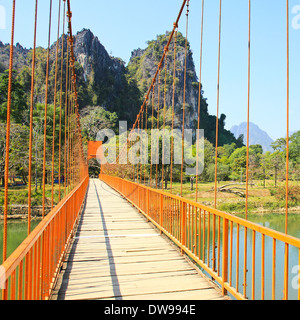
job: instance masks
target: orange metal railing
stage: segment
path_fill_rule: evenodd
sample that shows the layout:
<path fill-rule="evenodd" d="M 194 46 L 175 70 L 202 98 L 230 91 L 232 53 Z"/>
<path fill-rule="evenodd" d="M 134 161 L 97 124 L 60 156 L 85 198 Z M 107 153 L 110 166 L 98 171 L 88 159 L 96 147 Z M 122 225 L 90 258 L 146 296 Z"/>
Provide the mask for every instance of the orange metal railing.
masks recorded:
<path fill-rule="evenodd" d="M 100 174 L 100 179 L 116 190 L 130 202 L 149 220 L 169 238 L 200 267 L 220 285 L 224 295 L 228 293 L 238 299 L 267 299 L 266 294 L 268 290 L 270 299 L 282 298 L 287 300 L 292 285 L 299 277 L 299 269 L 295 275 L 289 265 L 290 258 L 289 253 L 292 249 L 298 256 L 297 264 L 300 257 L 300 239 L 281 233 L 246 220 L 171 194 L 116 177 Z M 266 259 L 266 242 L 271 249 L 272 253 L 269 260 Z M 284 250 L 284 261 L 279 261 L 279 253 Z M 300 299 L 300 289 L 298 284 L 296 299 Z M 267 277 L 271 278 L 268 288 L 266 281 Z M 246 237 L 253 241 L 243 241 Z"/>
<path fill-rule="evenodd" d="M 63 259 L 73 234 L 73 230 L 77 223 L 79 214 L 82 208 L 85 198 L 89 181 L 88 175 L 84 180 L 50 212 L 3 264 L 0 270 L 0 280 L 5 278 L 5 287 L 2 291 L 2 300 L 45 300 L 49 299 L 55 283 Z"/>

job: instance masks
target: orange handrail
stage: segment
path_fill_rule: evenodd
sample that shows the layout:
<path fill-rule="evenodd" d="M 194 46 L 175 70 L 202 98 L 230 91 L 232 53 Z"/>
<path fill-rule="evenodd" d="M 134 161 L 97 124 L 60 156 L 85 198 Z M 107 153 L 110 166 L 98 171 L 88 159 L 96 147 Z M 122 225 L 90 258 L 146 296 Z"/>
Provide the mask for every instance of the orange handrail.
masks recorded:
<path fill-rule="evenodd" d="M 10 293 L 10 299 L 43 300 L 49 299 L 59 268 L 67 249 L 73 234 L 74 227 L 78 221 L 78 217 L 85 199 L 86 194 L 89 181 L 88 175 L 79 185 L 56 206 L 40 223 L 3 264 L 0 269 L 0 279 L 5 279 L 6 286 L 3 290 L 3 297 L 9 298 L 8 293 Z M 19 283 L 12 281 L 16 276 L 17 271 L 18 273 Z M 31 275 L 30 282 L 26 281 L 28 273 Z M 22 267 L 24 259 L 26 262 L 26 268 Z M 19 293 L 18 298 L 13 295 L 18 291 Z M 25 272 L 25 279 L 23 279 L 23 272 Z"/>
<path fill-rule="evenodd" d="M 232 282 L 233 276 L 233 251 L 236 250 L 236 265 L 243 264 L 243 258 L 239 254 L 239 245 L 242 228 L 252 233 L 252 257 L 261 252 L 262 259 L 261 286 L 261 299 L 265 297 L 266 286 L 265 281 L 266 274 L 265 269 L 265 240 L 267 236 L 275 241 L 284 245 L 285 249 L 285 268 L 283 277 L 284 281 L 284 298 L 288 297 L 289 284 L 288 280 L 290 276 L 288 268 L 289 248 L 294 246 L 300 253 L 300 239 L 285 234 L 260 225 L 247 220 L 172 194 L 116 177 L 101 174 L 99 178 L 117 191 L 132 204 L 163 233 L 169 238 L 196 263 L 202 268 L 221 286 L 223 294 L 229 293 L 237 299 L 247 299 L 244 289 L 239 289 L 239 279 L 244 279 L 245 275 L 239 277 L 239 271 L 236 271 L 236 282 L 234 287 Z M 252 298 L 254 298 L 255 280 L 259 280 L 259 276 L 255 270 L 255 259 L 253 259 L 252 282 L 248 285 L 252 290 Z M 276 257 L 273 253 L 272 262 L 272 290 L 275 291 L 275 280 L 280 281 L 275 277 L 276 267 Z M 215 232 L 218 239 L 215 243 L 210 234 L 212 228 L 216 228 Z M 261 249 L 256 246 L 255 239 L 262 238 Z M 210 259 L 210 250 L 217 250 L 217 254 L 213 255 L 216 261 Z M 216 217 L 218 222 L 213 226 L 212 222 Z M 238 232 L 232 232 L 235 225 Z M 271 295 L 275 300 L 275 293 Z M 242 270 L 243 273 L 249 270 Z M 236 246 L 232 245 L 235 241 Z"/>

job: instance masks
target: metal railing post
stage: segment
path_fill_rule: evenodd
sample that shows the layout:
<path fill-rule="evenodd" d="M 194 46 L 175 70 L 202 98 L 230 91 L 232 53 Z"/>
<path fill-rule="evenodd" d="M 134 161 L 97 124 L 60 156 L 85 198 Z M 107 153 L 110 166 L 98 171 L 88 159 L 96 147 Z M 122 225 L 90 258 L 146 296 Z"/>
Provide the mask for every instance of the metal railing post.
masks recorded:
<path fill-rule="evenodd" d="M 187 206 L 186 202 L 181 201 L 180 205 L 181 213 L 180 211 L 181 217 L 181 242 L 183 246 L 186 246 L 186 212 Z M 181 249 L 181 254 L 183 254 L 183 249 Z"/>
<path fill-rule="evenodd" d="M 222 293 L 224 297 L 227 293 L 227 291 L 225 288 L 225 284 L 228 280 L 228 219 L 223 218 L 223 245 L 222 264 L 222 281 L 223 279 L 222 286 Z"/>
<path fill-rule="evenodd" d="M 149 219 L 148 219 L 150 211 L 149 212 L 150 197 L 149 193 L 149 189 L 146 189 L 146 208 L 147 222 L 149 222 Z"/>
<path fill-rule="evenodd" d="M 163 225 L 163 196 L 164 195 L 160 194 L 160 218 L 159 223 L 162 228 Z M 160 234 L 162 234 L 162 230 L 160 230 Z"/>

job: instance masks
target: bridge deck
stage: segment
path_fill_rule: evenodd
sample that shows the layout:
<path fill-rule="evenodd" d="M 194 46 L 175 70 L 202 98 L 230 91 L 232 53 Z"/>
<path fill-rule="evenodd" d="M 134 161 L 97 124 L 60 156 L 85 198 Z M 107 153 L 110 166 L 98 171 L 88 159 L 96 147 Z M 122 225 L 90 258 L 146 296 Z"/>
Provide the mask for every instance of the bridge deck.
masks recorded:
<path fill-rule="evenodd" d="M 84 299 L 149 300 L 195 300 L 224 299 L 212 283 L 207 279 L 201 276 L 197 270 L 191 265 L 169 241 L 161 236 L 126 200 L 104 183 L 98 180 L 91 180 L 88 192 L 86 206 L 81 218 L 77 232 L 72 244 L 54 292 L 53 299 L 68 300 Z"/>

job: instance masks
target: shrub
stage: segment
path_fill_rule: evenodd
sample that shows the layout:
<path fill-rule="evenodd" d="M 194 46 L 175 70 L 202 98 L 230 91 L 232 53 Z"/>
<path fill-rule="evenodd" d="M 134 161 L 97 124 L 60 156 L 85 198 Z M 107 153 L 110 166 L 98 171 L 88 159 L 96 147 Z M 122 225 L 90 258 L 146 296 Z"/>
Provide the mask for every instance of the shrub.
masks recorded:
<path fill-rule="evenodd" d="M 300 186 L 291 186 L 289 187 L 288 196 L 288 200 L 296 204 L 300 202 Z M 285 200 L 286 198 L 286 188 L 284 187 L 279 187 L 276 192 L 275 195 L 276 199 L 281 200 Z"/>

